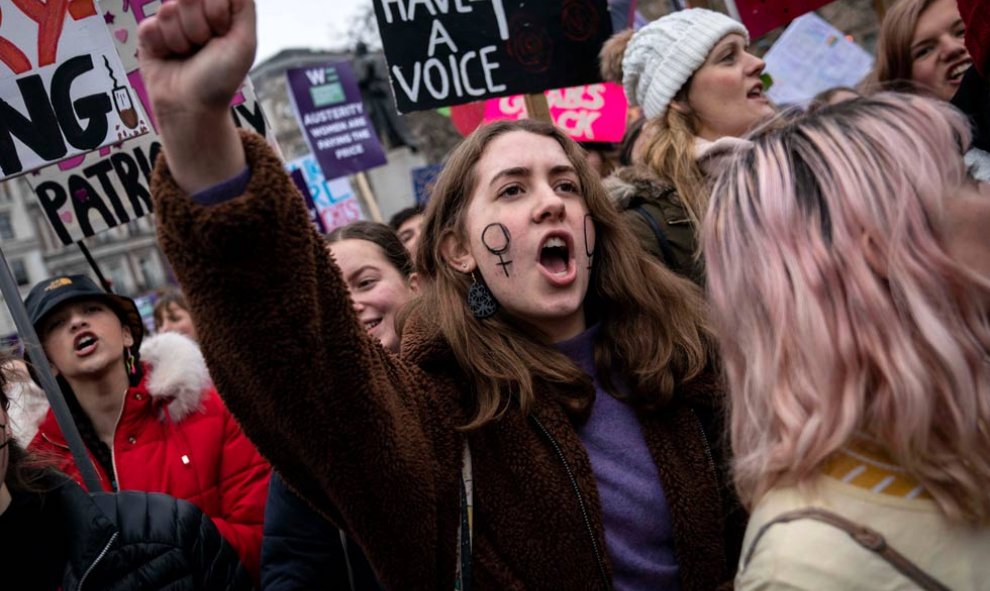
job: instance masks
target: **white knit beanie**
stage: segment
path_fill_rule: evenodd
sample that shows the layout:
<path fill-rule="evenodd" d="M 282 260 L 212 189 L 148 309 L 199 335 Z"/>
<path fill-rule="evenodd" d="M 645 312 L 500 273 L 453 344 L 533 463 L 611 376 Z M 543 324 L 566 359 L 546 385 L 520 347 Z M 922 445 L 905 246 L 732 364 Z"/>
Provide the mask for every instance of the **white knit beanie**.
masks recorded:
<path fill-rule="evenodd" d="M 703 65 L 712 49 L 729 33 L 739 33 L 749 42 L 748 32 L 742 24 L 723 14 L 702 8 L 694 8 L 673 12 L 650 23 L 635 33 L 624 52 L 622 61 L 623 81 L 628 100 L 634 105 L 641 106 L 647 118 L 652 119 L 664 115 L 672 99 L 696 71 Z"/>

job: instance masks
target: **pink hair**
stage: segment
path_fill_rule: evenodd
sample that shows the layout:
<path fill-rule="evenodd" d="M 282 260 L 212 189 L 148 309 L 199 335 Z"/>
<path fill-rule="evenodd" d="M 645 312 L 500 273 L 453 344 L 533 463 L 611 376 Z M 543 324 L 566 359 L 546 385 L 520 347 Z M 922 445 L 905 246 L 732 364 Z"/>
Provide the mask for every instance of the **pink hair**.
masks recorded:
<path fill-rule="evenodd" d="M 893 459 L 926 488 L 949 520 L 990 523 L 990 327 L 984 302 L 990 298 L 990 283 L 950 259 L 939 240 L 943 205 L 967 179 L 962 154 L 971 140 L 966 120 L 944 102 L 884 92 L 829 108 L 788 122 L 771 123 L 727 162 L 715 185 L 703 235 L 708 283 L 731 393 L 731 434 L 735 457 L 734 479 L 741 498 L 751 508 L 774 486 L 809 486 L 829 457 L 859 432 L 879 440 Z"/>

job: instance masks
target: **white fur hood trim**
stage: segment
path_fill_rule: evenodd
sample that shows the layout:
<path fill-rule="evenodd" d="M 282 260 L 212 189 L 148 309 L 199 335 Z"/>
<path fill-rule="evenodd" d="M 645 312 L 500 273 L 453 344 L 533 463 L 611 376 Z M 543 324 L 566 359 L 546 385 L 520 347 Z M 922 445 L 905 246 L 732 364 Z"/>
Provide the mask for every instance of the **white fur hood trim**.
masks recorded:
<path fill-rule="evenodd" d="M 186 336 L 171 332 L 161 334 L 145 339 L 140 349 L 141 359 L 147 366 L 148 375 L 146 379 L 147 389 L 152 398 L 168 400 L 167 409 L 172 420 L 177 422 L 182 420 L 200 408 L 204 391 L 212 385 L 205 361 L 197 344 Z"/>

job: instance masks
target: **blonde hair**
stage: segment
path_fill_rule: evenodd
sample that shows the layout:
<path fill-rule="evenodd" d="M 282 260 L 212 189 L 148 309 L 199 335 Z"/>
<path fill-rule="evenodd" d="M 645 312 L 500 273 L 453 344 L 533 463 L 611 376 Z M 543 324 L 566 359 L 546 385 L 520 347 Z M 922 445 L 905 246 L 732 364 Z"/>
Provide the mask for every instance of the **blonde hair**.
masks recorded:
<path fill-rule="evenodd" d="M 698 164 L 695 147 L 696 141 L 696 122 L 692 116 L 670 107 L 662 118 L 653 119 L 648 122 L 650 137 L 645 156 L 646 162 L 656 174 L 675 188 L 677 195 L 697 232 L 708 206 L 709 194 L 706 177 Z M 680 92 L 685 93 L 691 82 Z"/>
<path fill-rule="evenodd" d="M 990 326 L 984 302 L 990 300 L 990 283 L 955 262 L 941 245 L 939 233 L 945 204 L 967 179 L 961 152 L 969 145 L 969 128 L 963 116 L 941 101 L 889 92 L 829 107 L 751 136 L 753 144 L 730 159 L 716 183 L 704 236 L 709 288 L 731 394 L 731 429 L 735 484 L 744 503 L 751 507 L 772 487 L 811 484 L 829 458 L 861 431 L 878 440 L 894 461 L 920 482 L 949 520 L 990 524 Z"/>
<path fill-rule="evenodd" d="M 643 131 L 648 134 L 648 142 L 644 156 L 646 162 L 661 179 L 673 186 L 691 222 L 697 233 L 707 207 L 709 198 L 706 178 L 697 161 L 695 147 L 697 136 L 697 122 L 692 115 L 682 113 L 671 106 L 661 117 L 650 119 Z M 600 69 L 604 79 L 622 85 L 623 77 L 622 63 L 624 54 L 635 31 L 627 30 L 612 36 L 606 43 L 600 53 Z M 689 78 L 672 100 L 685 101 L 693 81 Z"/>
<path fill-rule="evenodd" d="M 882 23 L 876 51 L 876 63 L 870 82 L 879 90 L 883 89 L 908 91 L 918 89 L 912 82 L 913 60 L 911 54 L 911 43 L 922 13 L 933 4 L 936 0 L 900 0 L 887 13 Z"/>
<path fill-rule="evenodd" d="M 451 154 L 432 191 L 416 263 L 424 283 L 422 296 L 412 304 L 413 310 L 440 329 L 458 361 L 475 406 L 474 415 L 466 428 L 479 428 L 515 407 L 525 412 L 533 405 L 537 389 L 552 383 L 566 410 L 577 415 L 590 409 L 594 388 L 588 376 L 541 338 L 540 332 L 503 310 L 484 320 L 474 318 L 466 304 L 471 277 L 452 269 L 442 255 L 441 244 L 451 232 L 463 235 L 466 211 L 477 182 L 475 167 L 492 141 L 507 133 L 521 131 L 555 139 L 576 170 L 587 207 L 595 226 L 596 250 L 585 304 L 585 315 L 601 323 L 600 336 L 595 346 L 596 367 L 605 389 L 617 395 L 612 379 L 621 377 L 629 386 L 631 405 L 646 409 L 662 408 L 672 398 L 675 388 L 699 375 L 711 363 L 712 339 L 705 317 L 703 298 L 695 286 L 652 260 L 642 249 L 607 196 L 599 178 L 588 166 L 578 145 L 551 124 L 530 120 L 492 123 L 474 132 Z"/>

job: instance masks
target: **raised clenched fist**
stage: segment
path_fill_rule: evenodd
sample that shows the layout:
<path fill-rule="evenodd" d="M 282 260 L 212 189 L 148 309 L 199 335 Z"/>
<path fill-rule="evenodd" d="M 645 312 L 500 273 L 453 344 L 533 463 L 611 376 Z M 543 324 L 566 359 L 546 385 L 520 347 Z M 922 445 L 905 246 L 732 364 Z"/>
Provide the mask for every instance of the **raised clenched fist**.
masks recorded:
<path fill-rule="evenodd" d="M 187 191 L 194 192 L 227 179 L 244 166 L 243 149 L 228 110 L 233 96 L 244 81 L 253 62 L 257 43 L 254 0 L 172 0 L 163 4 L 154 16 L 143 21 L 139 28 L 139 58 L 141 71 L 163 142 L 166 157 L 175 180 Z"/>
<path fill-rule="evenodd" d="M 157 14 L 141 23 L 139 30 L 139 55 L 142 74 L 158 119 L 167 118 L 174 113 L 192 110 L 224 110 L 248 73 L 254 58 L 256 46 L 255 9 L 253 0 L 174 0 L 162 4 Z"/>

